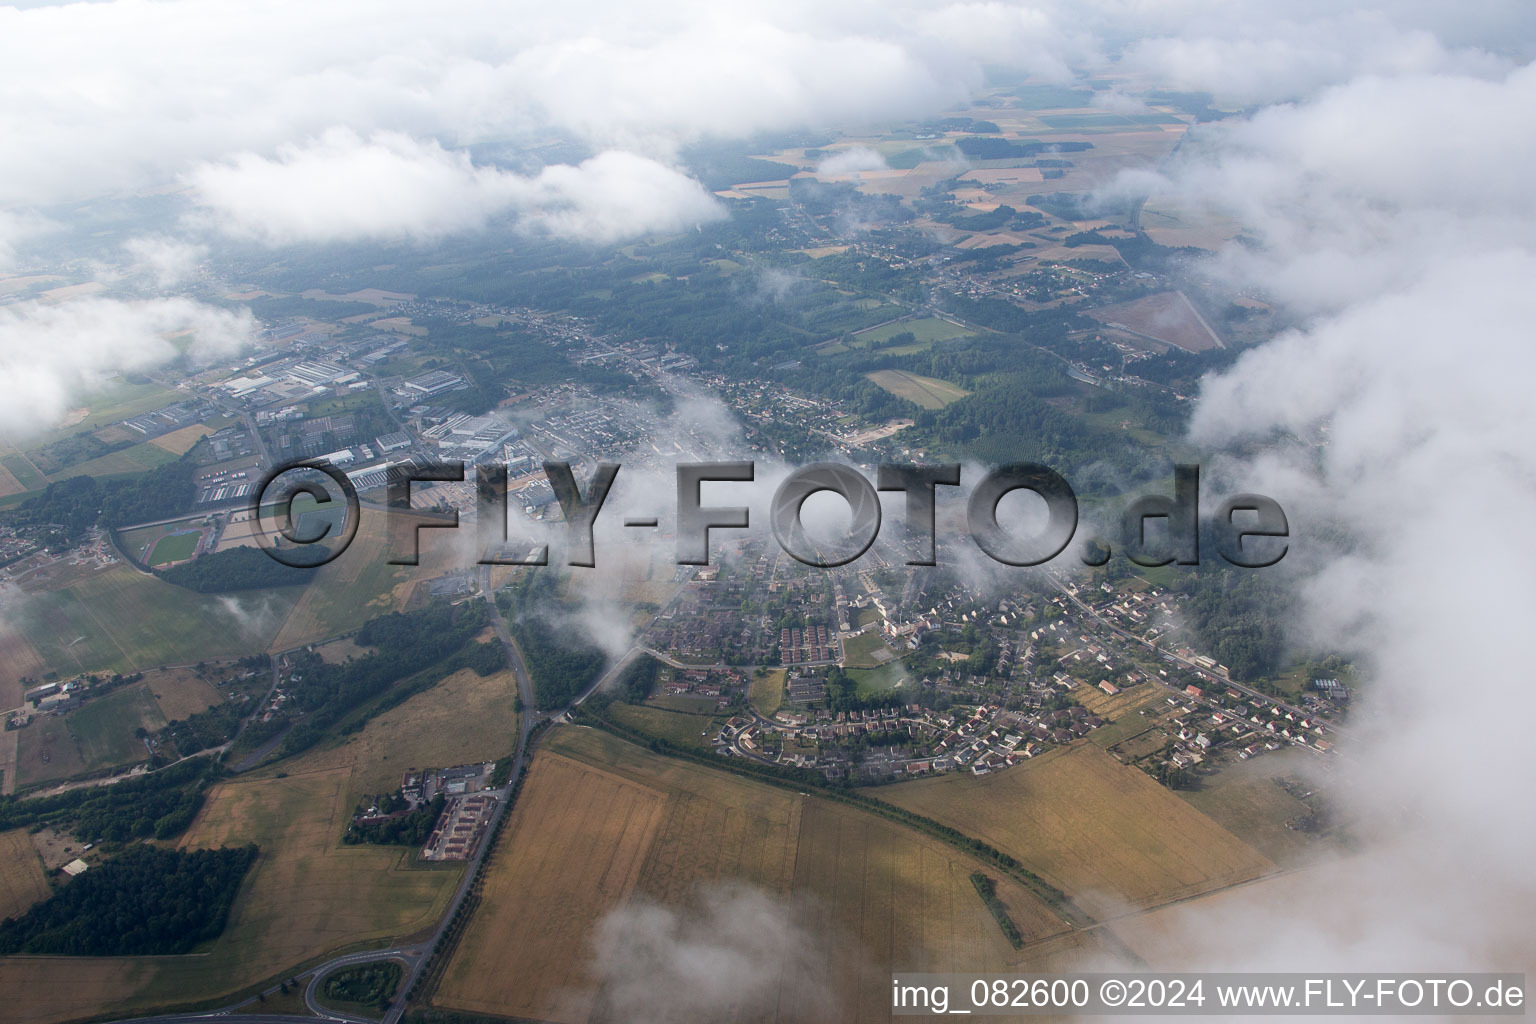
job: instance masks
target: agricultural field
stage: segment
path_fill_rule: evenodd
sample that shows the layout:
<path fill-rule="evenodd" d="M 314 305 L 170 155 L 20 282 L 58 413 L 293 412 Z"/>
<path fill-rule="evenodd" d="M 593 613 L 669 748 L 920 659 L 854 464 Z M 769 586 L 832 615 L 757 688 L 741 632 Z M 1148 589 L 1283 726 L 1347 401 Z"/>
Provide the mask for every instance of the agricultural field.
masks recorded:
<path fill-rule="evenodd" d="M 37 718 L 27 727 L 16 732 L 17 754 L 15 788 L 24 788 L 47 782 L 71 777 L 87 770 L 86 763 L 75 738 L 67 726 L 63 717 L 50 715 Z"/>
<path fill-rule="evenodd" d="M 927 317 L 899 320 L 859 331 L 846 338 L 838 339 L 817 348 L 823 354 L 836 354 L 856 350 L 878 349 L 882 354 L 904 355 L 926 350 L 939 343 L 973 335 L 974 331 L 938 317 Z M 909 332 L 914 338 L 897 345 L 889 344 L 891 338 Z M 891 307 L 880 312 L 897 313 L 900 307 Z"/>
<path fill-rule="evenodd" d="M 43 474 L 19 451 L 0 457 L 0 466 L 6 470 L 9 477 L 15 481 L 21 491 L 28 491 L 42 488 L 47 482 Z M 17 492 L 8 490 L 7 494 Z"/>
<path fill-rule="evenodd" d="M 78 580 L 59 590 L 29 593 L 13 614 L 13 625 L 28 639 L 38 659 L 62 675 L 93 671 L 127 671 L 244 655 L 265 649 L 297 600 L 290 588 L 222 596 L 200 595 L 143 574 L 125 565 L 119 565 Z"/>
<path fill-rule="evenodd" d="M 1191 352 L 1199 352 L 1224 346 L 1222 341 L 1182 292 L 1164 292 L 1131 301 L 1102 307 L 1089 311 L 1088 315 L 1110 326 L 1124 329 L 1141 336 Z"/>
<path fill-rule="evenodd" d="M 0 794 L 9 795 L 15 792 L 19 749 L 19 735 L 15 730 L 0 731 Z"/>
<path fill-rule="evenodd" d="M 423 530 L 420 535 L 420 566 L 390 565 L 386 514 L 364 507 L 354 541 L 340 557 L 315 571 L 310 584 L 304 588 L 271 643 L 271 650 L 285 650 L 326 639 L 358 628 L 370 618 L 404 607 L 416 583 L 439 575 L 453 563 L 448 552 L 457 531 Z"/>
<path fill-rule="evenodd" d="M 973 335 L 975 331 L 938 317 L 928 317 L 897 321 L 854 334 L 855 346 L 878 345 L 900 334 L 911 333 L 917 343 L 930 344 Z"/>
<path fill-rule="evenodd" d="M 665 710 L 661 708 L 614 703 L 607 712 L 613 720 L 626 727 L 638 730 L 650 736 L 659 737 L 677 745 L 708 749 L 713 738 L 717 737 L 726 719 L 724 715 L 702 714 Z M 714 711 L 714 702 L 710 701 L 709 710 Z"/>
<path fill-rule="evenodd" d="M 243 779 L 218 785 L 181 844 L 189 849 L 256 842 L 262 851 L 236 902 L 225 933 L 197 955 L 177 957 L 88 958 L 50 957 L 0 958 L 0 990 L 7 992 L 9 1020 L 27 1024 L 95 1016 L 132 1016 L 148 1008 L 223 997 L 291 968 L 295 964 L 347 946 L 384 944 L 422 931 L 434 923 L 461 875 L 458 867 L 413 869 L 407 849 L 341 844 L 339 836 L 352 808 L 347 796 L 351 769 L 342 767 L 275 778 Z"/>
<path fill-rule="evenodd" d="M 99 429 L 113 423 L 159 409 L 184 397 L 179 391 L 152 383 L 133 384 L 117 378 L 89 397 L 87 405 L 71 410 L 50 432 L 26 439 L 32 450 L 53 443 L 70 435 Z"/>
<path fill-rule="evenodd" d="M 482 677 L 466 668 L 452 674 L 434 686 L 367 722 L 363 729 L 335 745 L 305 753 L 295 761 L 277 766 L 290 773 L 350 768 L 349 799 L 352 803 L 362 794 L 375 794 L 399 788 L 402 775 L 410 770 L 492 760 L 511 754 L 519 734 L 518 714 L 515 709 L 516 676 L 509 670 Z M 278 769 L 264 769 L 261 774 L 271 774 Z"/>
<path fill-rule="evenodd" d="M 1095 745 L 1081 742 L 1008 770 L 979 778 L 962 772 L 877 790 L 875 795 L 989 842 L 1071 896 L 1086 912 L 1103 919 L 1133 908 L 1151 907 L 1252 879 L 1276 870 L 1274 862 L 1138 770 L 1120 764 Z"/>
<path fill-rule="evenodd" d="M 21 494 L 29 489 L 0 461 L 0 498 Z"/>
<path fill-rule="evenodd" d="M 759 714 L 769 718 L 781 708 L 785 697 L 784 685 L 785 671 L 781 669 L 769 670 L 765 675 L 751 680 L 748 690 L 748 701 Z"/>
<path fill-rule="evenodd" d="M 195 670 L 188 668 L 161 669 L 145 672 L 145 686 L 153 696 L 166 721 L 184 720 L 191 715 L 225 702 L 226 697 L 217 687 L 199 677 Z"/>
<path fill-rule="evenodd" d="M 87 701 L 81 708 L 64 715 L 64 722 L 75 739 L 87 770 L 113 767 L 147 759 L 150 753 L 136 732 L 139 728 L 150 733 L 164 727 L 166 721 L 147 684 L 137 683 Z"/>
<path fill-rule="evenodd" d="M 178 457 L 166 449 L 151 442 L 142 442 L 132 446 L 65 467 L 50 476 L 52 482 L 80 475 L 99 477 L 122 474 L 135 474 L 173 462 Z"/>
<path fill-rule="evenodd" d="M 1115 921 L 1111 927 L 1117 938 L 1153 970 L 1178 970 L 1191 963 L 1254 962 L 1273 951 L 1274 935 L 1261 924 L 1271 918 L 1276 907 L 1305 908 L 1304 915 L 1319 934 L 1347 934 L 1360 926 L 1357 904 L 1349 900 L 1330 900 L 1324 895 L 1357 884 L 1364 867 L 1346 862 L 1324 863 L 1301 870 L 1286 872 Z M 1417 884 L 1427 890 L 1436 883 L 1428 871 Z M 1335 866 L 1346 873 L 1341 877 L 1330 873 Z"/>
<path fill-rule="evenodd" d="M 411 851 L 399 848 L 341 844 L 341 834 L 353 808 L 347 803 L 352 773 L 349 766 L 220 784 L 181 845 L 185 848 L 214 847 L 256 841 L 263 853 L 232 912 L 227 933 L 214 944 L 213 956 L 226 952 L 246 960 L 265 961 L 263 971 L 245 964 L 250 981 L 333 949 L 359 941 L 403 936 L 430 925 L 459 877 L 457 868 L 412 869 Z"/>
<path fill-rule="evenodd" d="M 881 370 L 866 374 L 867 378 L 881 388 L 899 397 L 905 398 L 924 409 L 939 409 L 970 394 L 964 389 L 944 381 L 899 370 Z"/>
<path fill-rule="evenodd" d="M 62 716 L 41 716 L 17 733 L 18 751 L 18 784 L 23 787 L 146 760 L 150 754 L 135 730 L 156 731 L 167 723 L 146 683 L 138 683 L 88 701 L 83 706 Z"/>
<path fill-rule="evenodd" d="M 47 897 L 50 891 L 42 864 L 25 829 L 15 829 L 0 833 L 0 920 L 19 916 L 35 903 Z"/>
<path fill-rule="evenodd" d="M 1294 769 L 1299 777 L 1311 764 L 1298 763 L 1312 755 L 1294 749 L 1287 749 L 1225 765 L 1214 775 L 1200 777 L 1196 788 L 1179 791 L 1178 796 L 1282 866 L 1292 866 L 1306 861 L 1318 852 L 1321 841 L 1313 835 L 1287 827 L 1287 822 L 1308 816 L 1312 809 L 1277 784 L 1276 778 Z"/>
<path fill-rule="evenodd" d="M 203 437 L 217 429 L 206 424 L 194 424 L 168 432 L 152 439 L 149 443 L 178 457 L 191 450 Z"/>
<path fill-rule="evenodd" d="M 586 1020 L 593 1001 L 594 978 L 582 969 L 595 921 L 625 901 L 635 886 L 645 856 L 663 819 L 666 794 L 554 754 L 540 753 L 531 769 L 487 873 L 481 901 L 446 968 L 433 1003 L 457 1009 L 543 1019 Z M 536 922 L 538 941 L 526 941 Z M 585 991 L 584 999 L 568 994 L 567 990 Z"/>
<path fill-rule="evenodd" d="M 657 755 L 596 730 L 564 726 L 546 738 L 493 858 L 484 896 L 432 1000 L 445 1008 L 573 1022 L 612 1012 L 602 964 L 590 955 L 599 922 L 615 911 L 729 919 L 733 906 L 777 905 L 794 921 L 791 944 L 779 950 L 772 939 L 752 939 L 754 955 L 773 958 L 782 972 L 755 995 L 814 1019 L 887 1019 L 890 970 L 1026 969 L 1074 963 L 1094 941 L 1069 927 L 1030 892 L 1004 879 L 997 882 L 1000 896 L 1026 940 L 1022 951 L 1011 947 L 968 879 L 981 865 L 951 847 L 861 810 Z M 716 1019 L 766 1020 L 755 1003 L 715 1008 Z M 540 922 L 539 943 L 521 942 L 533 920 Z"/>

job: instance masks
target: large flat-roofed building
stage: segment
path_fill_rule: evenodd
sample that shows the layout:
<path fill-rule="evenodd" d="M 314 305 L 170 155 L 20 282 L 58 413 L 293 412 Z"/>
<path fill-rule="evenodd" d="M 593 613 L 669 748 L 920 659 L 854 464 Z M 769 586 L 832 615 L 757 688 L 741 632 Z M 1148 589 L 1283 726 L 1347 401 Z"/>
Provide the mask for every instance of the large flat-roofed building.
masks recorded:
<path fill-rule="evenodd" d="M 414 396 L 431 397 L 465 386 L 465 380 L 459 375 L 440 370 L 432 370 L 403 381 L 403 389 Z"/>
<path fill-rule="evenodd" d="M 377 446 L 381 454 L 387 454 L 394 451 L 409 447 L 411 443 L 410 436 L 401 430 L 380 435 L 376 439 Z"/>

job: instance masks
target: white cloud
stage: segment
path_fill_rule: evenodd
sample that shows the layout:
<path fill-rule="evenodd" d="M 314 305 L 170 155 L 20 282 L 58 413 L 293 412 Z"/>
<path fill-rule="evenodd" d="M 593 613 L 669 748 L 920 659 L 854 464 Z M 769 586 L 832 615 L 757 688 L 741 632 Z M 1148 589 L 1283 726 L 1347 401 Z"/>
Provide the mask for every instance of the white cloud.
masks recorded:
<path fill-rule="evenodd" d="M 160 235 L 134 237 L 124 244 L 125 251 L 150 274 L 161 289 L 170 288 L 189 280 L 196 274 L 198 265 L 208 256 L 208 246 Z"/>
<path fill-rule="evenodd" d="M 1514 709 L 1526 700 L 1526 668 L 1517 642 L 1536 613 L 1536 585 L 1524 570 L 1536 557 L 1536 543 L 1522 524 L 1536 514 L 1536 459 L 1526 441 L 1536 429 L 1527 383 L 1536 368 L 1530 325 L 1536 321 L 1536 203 L 1524 181 L 1536 149 L 1527 114 L 1536 98 L 1536 70 L 1526 67 L 1498 80 L 1444 74 L 1370 77 L 1322 92 L 1312 103 L 1273 108 L 1192 142 L 1164 185 L 1189 203 L 1202 197 L 1246 223 L 1259 244 L 1230 247 L 1215 268 L 1229 282 L 1272 298 L 1306 324 L 1244 355 L 1230 371 L 1206 380 L 1194 419 L 1193 437 L 1207 447 L 1277 437 L 1327 438 L 1320 449 L 1300 440 L 1227 465 L 1252 489 L 1275 495 L 1292 515 L 1294 552 L 1308 567 L 1295 635 L 1319 649 L 1346 651 L 1363 672 L 1363 709 L 1352 716 L 1336 772 L 1324 785 L 1360 841 L 1358 856 L 1330 867 L 1279 905 L 1266 904 L 1262 888 L 1211 916 L 1192 909 L 1188 932 L 1201 967 L 1395 969 L 1406 963 L 1524 970 L 1536 956 L 1524 910 L 1536 896 L 1525 864 L 1534 834 L 1526 817 L 1507 812 L 1528 800 L 1531 760 Z M 1238 923 L 1256 913 L 1269 923 L 1259 931 Z"/>
<path fill-rule="evenodd" d="M 342 129 L 383 149 L 353 152 L 354 167 L 379 171 L 375 196 L 346 196 L 350 216 L 312 209 L 294 228 L 300 238 L 327 222 L 356 237 L 373 237 L 355 215 L 373 203 L 405 206 L 408 235 L 433 238 L 442 223 L 478 224 L 489 196 L 478 176 L 430 151 L 486 141 L 513 147 L 570 138 L 596 151 L 624 150 L 669 164 L 682 145 L 705 138 L 744 138 L 761 131 L 855 125 L 929 116 L 975 92 L 985 65 L 998 64 L 1058 82 L 1094 68 L 1157 77 L 1157 85 L 1209 89 L 1245 101 L 1284 98 L 1348 79 L 1362 69 L 1388 74 L 1449 68 L 1493 74 L 1509 60 L 1467 47 L 1474 41 L 1516 56 L 1532 51 L 1531 13 L 1512 1 L 1451 14 L 1428 2 L 1357 14 L 1314 0 L 1304 6 L 1188 0 L 1152 6 L 1126 0 L 932 3 L 841 0 L 733 8 L 691 0 L 639 7 L 609 2 L 571 6 L 450 0 L 427 7 L 398 0 L 321 5 L 285 0 L 255 7 L 226 0 L 108 0 L 31 9 L 0 8 L 0 33 L 8 42 L 6 81 L 0 91 L 0 207 L 19 209 L 166 184 L 213 167 L 238 167 L 261 178 L 261 161 L 284 165 Z M 470 180 L 470 195 L 459 203 L 412 192 L 386 197 L 383 188 L 427 189 L 454 177 Z M 419 152 L 407 154 L 388 139 L 410 139 Z"/>
<path fill-rule="evenodd" d="M 179 297 L 133 302 L 87 297 L 54 306 L 31 301 L 0 307 L 0 431 L 22 437 L 55 424 L 81 397 L 116 373 L 146 370 L 166 364 L 185 352 L 193 361 L 236 351 L 253 339 L 256 324 L 248 312 L 231 312 Z"/>
<path fill-rule="evenodd" d="M 868 147 L 856 146 L 839 150 L 820 161 L 816 167 L 816 174 L 823 177 L 837 177 L 867 171 L 875 171 L 887 169 L 888 165 L 884 157 L 877 151 Z"/>
<path fill-rule="evenodd" d="M 830 992 L 830 959 L 833 953 L 825 935 L 811 931 L 773 894 L 736 883 L 701 887 L 691 905 L 676 908 L 636 899 L 610 912 L 596 928 L 591 969 L 600 983 L 602 1017 L 645 1024 L 758 1016 L 763 1008 L 787 1020 L 828 1019 L 835 1004 Z"/>
<path fill-rule="evenodd" d="M 1143 99 L 1112 89 L 1107 91 L 1095 92 L 1092 97 L 1090 103 L 1094 107 L 1118 114 L 1144 114 L 1150 109 Z"/>
<path fill-rule="evenodd" d="M 467 155 L 396 133 L 380 133 L 366 140 L 347 130 L 335 129 L 308 144 L 281 146 L 275 160 L 244 152 L 228 162 L 203 164 L 187 175 L 195 201 L 213 215 L 213 223 L 228 233 L 274 244 L 392 238 L 427 240 L 483 226 L 488 219 L 507 211 L 521 212 L 527 225 L 567 237 L 605 242 L 649 231 L 674 230 L 720 216 L 719 206 L 694 179 L 647 158 L 624 152 L 607 152 L 577 165 L 550 165 L 532 178 L 473 164 Z"/>

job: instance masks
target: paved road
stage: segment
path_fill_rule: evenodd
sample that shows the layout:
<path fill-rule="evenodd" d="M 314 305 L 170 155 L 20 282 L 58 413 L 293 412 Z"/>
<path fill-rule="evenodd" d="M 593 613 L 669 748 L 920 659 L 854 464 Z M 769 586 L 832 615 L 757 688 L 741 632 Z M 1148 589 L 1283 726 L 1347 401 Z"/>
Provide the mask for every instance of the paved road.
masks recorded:
<path fill-rule="evenodd" d="M 1233 680 L 1226 674 L 1206 667 L 1161 648 L 1107 620 L 1074 594 L 1050 572 L 1045 572 L 1046 578 L 1085 615 L 1118 636 L 1146 648 L 1161 657 L 1218 680 L 1223 684 L 1250 697 L 1269 703 L 1283 710 L 1309 719 L 1316 718 L 1316 713 L 1285 702 L 1275 697 Z M 1186 690 L 1165 683 L 1155 677 L 1149 677 L 1156 684 L 1175 693 L 1186 694 Z M 1329 732 L 1344 732 L 1335 723 L 1324 720 Z M 1214 702 L 1203 702 L 1214 706 Z"/>
<path fill-rule="evenodd" d="M 387 960 L 398 960 L 405 968 L 393 1007 L 382 1018 L 384 1024 L 398 1024 L 405 1010 L 405 995 L 414 987 L 475 882 L 491 843 L 483 842 L 471 858 L 457 888 L 433 933 L 415 943 L 336 957 L 316 967 L 304 993 L 306 1005 L 318 1016 L 351 1024 L 368 1020 L 323 1007 L 317 1000 L 324 978 L 341 967 Z M 626 665 L 643 650 L 638 645 L 630 648 L 611 668 L 580 693 L 566 708 L 554 713 L 537 712 L 533 684 L 524 659 L 494 601 L 489 566 L 480 567 L 481 594 L 488 603 L 491 625 L 505 650 L 516 679 L 523 709 L 510 778 L 501 793 L 487 825 L 487 837 L 496 831 L 508 806 L 507 794 L 512 791 L 525 768 L 529 755 L 529 737 L 535 727 L 546 719 L 559 718 L 616 678 Z M 116 1024 L 189 1024 L 196 1021 L 227 1020 L 241 1024 L 293 1024 L 315 1018 L 252 1012 L 259 1004 L 254 998 L 221 1009 L 197 1014 L 173 1014 L 121 1021 Z M 680 583 L 667 606 L 683 591 Z"/>

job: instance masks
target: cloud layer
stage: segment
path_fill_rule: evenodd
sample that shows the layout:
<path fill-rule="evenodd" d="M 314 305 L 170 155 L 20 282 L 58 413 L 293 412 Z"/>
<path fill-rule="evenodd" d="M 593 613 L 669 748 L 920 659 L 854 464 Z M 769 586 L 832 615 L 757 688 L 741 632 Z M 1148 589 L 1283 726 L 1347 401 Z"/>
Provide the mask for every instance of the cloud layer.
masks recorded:
<path fill-rule="evenodd" d="M 1201 965 L 1258 969 L 1401 969 L 1406 964 L 1526 970 L 1536 962 L 1527 916 L 1536 896 L 1525 862 L 1536 834 L 1526 816 L 1508 812 L 1528 802 L 1531 763 L 1520 720 L 1528 673 L 1517 641 L 1536 612 L 1535 542 L 1521 524 L 1536 512 L 1536 459 L 1526 442 L 1536 425 L 1525 382 L 1536 367 L 1530 327 L 1536 320 L 1536 202 L 1521 181 L 1536 151 L 1527 111 L 1536 95 L 1536 74 L 1527 66 L 1494 80 L 1450 74 L 1368 77 L 1207 133 L 1157 187 L 1239 217 L 1258 240 L 1221 253 L 1213 270 L 1228 283 L 1277 302 L 1305 324 L 1244 355 L 1230 371 L 1205 381 L 1191 430 L 1207 449 L 1264 440 L 1265 449 L 1226 465 L 1254 489 L 1280 495 L 1299 529 L 1293 546 L 1312 558 L 1293 635 L 1310 648 L 1346 652 L 1358 662 L 1365 699 L 1351 719 L 1336 777 L 1324 783 L 1362 840 L 1361 850 L 1271 903 L 1263 889 L 1187 914 L 1186 947 Z M 1257 931 L 1237 923 L 1258 913 L 1269 925 Z"/>
<path fill-rule="evenodd" d="M 0 431 L 15 436 L 29 434 L 57 423 L 79 398 L 117 373 L 140 371 L 165 364 L 184 352 L 193 360 L 233 352 L 252 341 L 256 325 L 249 313 L 233 313 L 181 298 L 128 301 L 88 298 L 53 306 L 29 302 L 0 307 Z"/>
<path fill-rule="evenodd" d="M 521 213 L 524 227 L 582 240 L 605 242 L 653 231 L 673 231 L 724 215 L 720 205 L 692 178 L 648 158 L 621 151 L 609 151 L 576 165 L 552 164 L 532 178 L 473 164 L 466 153 L 446 150 L 434 141 L 420 142 L 400 133 L 380 133 L 366 140 L 345 129 L 334 129 L 307 144 L 281 146 L 274 159 L 247 152 L 225 162 L 201 164 L 186 175 L 196 203 L 227 233 L 275 245 L 406 238 L 424 241 L 482 227 L 489 219 L 513 210 Z"/>

